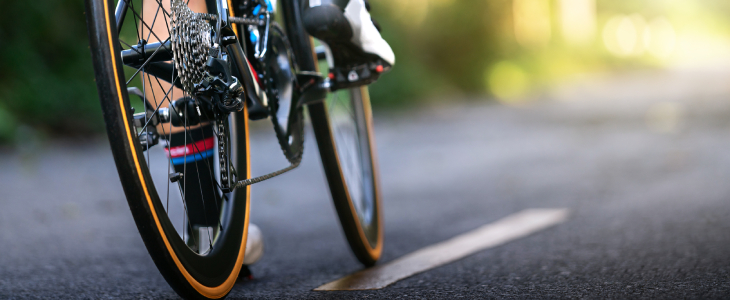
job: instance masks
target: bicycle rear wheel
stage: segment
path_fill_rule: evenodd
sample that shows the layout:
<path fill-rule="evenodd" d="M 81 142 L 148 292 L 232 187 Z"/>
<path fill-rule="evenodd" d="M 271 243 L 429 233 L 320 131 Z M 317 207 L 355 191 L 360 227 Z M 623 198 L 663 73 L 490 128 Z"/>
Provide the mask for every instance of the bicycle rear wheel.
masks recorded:
<path fill-rule="evenodd" d="M 224 158 L 230 161 L 241 177 L 250 178 L 248 147 L 248 117 L 246 109 L 221 120 L 211 121 L 211 127 L 189 126 L 191 118 L 181 112 L 184 124 L 174 134 L 185 141 L 183 146 L 174 147 L 173 125 L 154 125 L 153 120 L 161 120 L 161 106 L 172 107 L 171 102 L 184 94 L 175 91 L 174 86 L 148 74 L 154 74 L 153 67 L 161 67 L 160 63 L 147 63 L 155 56 L 164 54 L 147 53 L 137 67 L 122 64 L 122 50 L 138 50 L 154 41 L 164 43 L 169 35 L 169 12 L 162 5 L 165 1 L 148 2 L 130 0 L 126 11 L 121 11 L 124 20 L 116 21 L 113 0 L 86 0 L 86 14 L 98 90 L 111 147 L 123 187 L 134 219 L 148 251 L 165 279 L 180 296 L 187 298 L 219 299 L 226 296 L 235 283 L 243 262 L 248 228 L 249 201 L 250 187 L 231 192 L 222 190 L 220 183 L 222 175 L 218 166 Z M 129 92 L 137 87 L 145 100 L 136 103 L 130 99 Z M 230 147 L 225 149 L 216 147 L 228 138 Z M 153 21 L 147 20 L 144 8 L 155 15 Z M 143 118 L 134 113 L 134 109 L 143 110 Z M 153 131 L 159 131 L 159 142 L 154 137 Z M 182 151 L 182 157 L 174 157 L 175 151 Z M 184 168 L 180 173 L 177 167 L 181 161 Z M 195 195 L 190 191 L 200 192 L 200 198 Z M 171 83 L 175 83 L 177 79 L 172 75 Z M 122 24 L 121 30 L 117 30 L 117 24 Z M 198 202 L 191 203 L 193 195 Z M 212 129 L 213 134 L 203 128 Z M 121 16 L 118 8 L 116 16 Z"/>

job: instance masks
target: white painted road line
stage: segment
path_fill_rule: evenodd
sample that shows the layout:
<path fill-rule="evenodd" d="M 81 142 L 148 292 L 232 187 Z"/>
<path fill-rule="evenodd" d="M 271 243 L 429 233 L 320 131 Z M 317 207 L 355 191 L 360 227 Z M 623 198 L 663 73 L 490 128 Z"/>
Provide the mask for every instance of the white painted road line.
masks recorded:
<path fill-rule="evenodd" d="M 359 271 L 345 277 L 323 285 L 314 290 L 318 291 L 355 290 L 381 289 L 395 282 L 413 275 L 460 259 L 482 250 L 495 247 L 545 229 L 565 221 L 569 214 L 569 209 L 528 209 L 506 217 L 500 220 L 455 237 L 448 240 L 416 251 L 388 263 Z"/>

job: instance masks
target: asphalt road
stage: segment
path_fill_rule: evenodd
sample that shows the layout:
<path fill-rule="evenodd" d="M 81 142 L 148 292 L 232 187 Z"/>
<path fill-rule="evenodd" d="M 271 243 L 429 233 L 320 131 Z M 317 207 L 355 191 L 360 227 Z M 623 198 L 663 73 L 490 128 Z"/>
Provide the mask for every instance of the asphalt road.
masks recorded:
<path fill-rule="evenodd" d="M 279 178 L 256 185 L 252 193 L 252 220 L 264 231 L 266 252 L 262 261 L 252 267 L 256 279 L 237 283 L 229 298 L 730 298 L 730 84 L 730 73 L 710 70 L 649 72 L 583 80 L 540 96 L 540 101 L 517 108 L 476 100 L 380 114 L 376 117 L 385 210 L 385 245 L 383 263 L 528 208 L 568 208 L 571 217 L 560 225 L 402 280 L 382 290 L 333 292 L 312 291 L 316 287 L 361 269 L 345 242 L 329 197 L 314 143 L 308 143 L 302 167 Z M 128 210 L 106 140 L 27 142 L 17 149 L 0 151 L 0 298 L 78 298 L 103 299 L 176 298 L 148 256 Z M 252 136 L 255 175 L 285 164 L 267 124 L 259 124 Z"/>

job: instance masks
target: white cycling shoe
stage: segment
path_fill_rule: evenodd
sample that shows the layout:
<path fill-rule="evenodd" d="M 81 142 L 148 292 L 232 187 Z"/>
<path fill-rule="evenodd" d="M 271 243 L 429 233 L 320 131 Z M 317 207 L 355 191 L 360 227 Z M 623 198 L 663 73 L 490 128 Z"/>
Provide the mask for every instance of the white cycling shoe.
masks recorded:
<path fill-rule="evenodd" d="M 334 61 L 334 67 L 329 76 L 336 88 L 345 88 L 358 86 L 371 83 L 377 80 L 381 74 L 390 70 L 395 63 L 395 56 L 393 50 L 382 37 L 372 20 L 368 11 L 368 6 L 364 0 L 310 0 L 302 12 L 304 26 L 308 33 L 327 44 L 331 50 Z"/>
<path fill-rule="evenodd" d="M 248 233 L 248 237 L 246 242 L 246 246 L 243 264 L 246 265 L 250 265 L 255 263 L 260 260 L 263 255 L 264 251 L 264 245 L 263 238 L 260 228 L 254 224 L 249 223 Z"/>
<path fill-rule="evenodd" d="M 249 266 L 255 263 L 260 260 L 263 255 L 264 250 L 263 243 L 263 237 L 261 232 L 259 228 L 255 224 L 249 223 L 248 233 L 248 237 L 246 242 L 246 246 L 244 259 L 243 264 L 238 276 L 239 280 L 253 280 L 254 278 Z"/>

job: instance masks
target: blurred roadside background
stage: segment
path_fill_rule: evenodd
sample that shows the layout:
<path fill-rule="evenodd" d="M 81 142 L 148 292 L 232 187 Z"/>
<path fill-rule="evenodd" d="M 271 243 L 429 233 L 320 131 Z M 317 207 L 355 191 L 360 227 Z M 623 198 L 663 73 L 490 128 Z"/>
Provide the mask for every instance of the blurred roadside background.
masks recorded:
<path fill-rule="evenodd" d="M 348 249 L 328 193 L 314 139 L 308 139 L 299 169 L 252 188 L 251 221 L 263 230 L 267 254 L 253 272 L 260 279 L 236 285 L 231 298 L 395 298 L 399 296 L 429 298 L 619 298 L 727 298 L 730 293 L 730 86 L 730 0 L 370 0 L 374 16 L 397 55 L 396 68 L 371 87 L 382 184 L 386 241 L 382 262 L 387 262 L 528 208 L 570 208 L 571 220 L 552 229 L 410 278 L 384 290 L 324 295 L 311 289 L 361 268 Z M 107 141 L 88 47 L 83 0 L 39 0 L 31 1 L 0 1 L 0 243 L 0 298 L 175 298 L 147 253 L 132 220 Z M 252 122 L 252 174 L 262 174 L 287 166 L 268 121 Z"/>
<path fill-rule="evenodd" d="M 418 104 L 473 99 L 464 101 L 496 101 L 510 105 L 525 105 L 562 85 L 588 78 L 619 74 L 632 70 L 690 68 L 723 64 L 730 58 L 730 2 L 724 0 L 460 0 L 371 0 L 375 19 L 381 24 L 384 36 L 397 53 L 397 66 L 385 79 L 372 86 L 371 91 L 376 109 L 407 108 Z M 0 144 L 12 144 L 20 136 L 84 136 L 103 133 L 103 123 L 97 97 L 86 34 L 83 0 L 39 0 L 35 1 L 6 1 L 0 13 Z"/>

